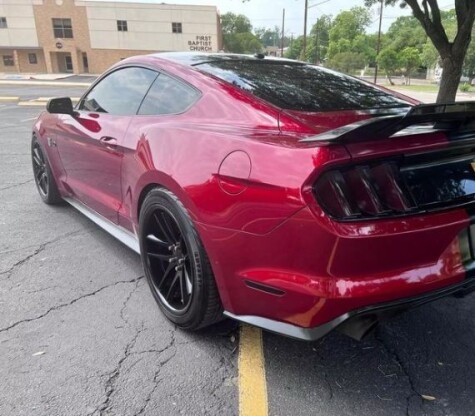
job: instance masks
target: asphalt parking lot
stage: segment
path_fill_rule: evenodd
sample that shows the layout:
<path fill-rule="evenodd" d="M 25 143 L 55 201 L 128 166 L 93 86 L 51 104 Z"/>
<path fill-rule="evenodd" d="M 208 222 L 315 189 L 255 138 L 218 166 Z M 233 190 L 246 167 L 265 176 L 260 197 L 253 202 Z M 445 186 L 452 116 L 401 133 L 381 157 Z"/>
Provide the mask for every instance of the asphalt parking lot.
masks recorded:
<path fill-rule="evenodd" d="M 0 385 L 0 415 L 238 415 L 240 378 L 238 359 L 240 345 L 238 324 L 228 321 L 194 334 L 178 330 L 164 319 L 155 304 L 143 277 L 139 257 L 69 206 L 49 207 L 40 202 L 32 177 L 30 155 L 31 124 L 41 108 L 19 106 L 15 103 L 0 102 L 0 308 L 0 370 L 4 377 Z M 315 343 L 304 343 L 265 333 L 263 339 L 268 414 L 273 416 L 324 415 L 336 416 L 405 415 L 467 416 L 475 413 L 475 294 L 462 299 L 448 298 L 411 311 L 383 324 L 363 342 L 356 342 L 336 332 Z M 0 86 L 0 95 L 33 96 L 80 95 L 80 88 L 37 86 L 34 91 L 14 86 Z"/>

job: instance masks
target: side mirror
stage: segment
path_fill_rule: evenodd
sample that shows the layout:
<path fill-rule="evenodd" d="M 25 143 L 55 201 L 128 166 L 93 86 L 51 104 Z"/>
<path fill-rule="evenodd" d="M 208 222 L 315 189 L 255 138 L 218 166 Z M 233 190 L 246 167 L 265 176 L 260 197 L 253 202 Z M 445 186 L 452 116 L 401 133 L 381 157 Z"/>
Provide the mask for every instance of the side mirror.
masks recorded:
<path fill-rule="evenodd" d="M 49 100 L 46 106 L 47 112 L 54 114 L 66 114 L 73 115 L 74 113 L 72 101 L 69 97 L 62 97 L 60 98 L 53 98 Z"/>

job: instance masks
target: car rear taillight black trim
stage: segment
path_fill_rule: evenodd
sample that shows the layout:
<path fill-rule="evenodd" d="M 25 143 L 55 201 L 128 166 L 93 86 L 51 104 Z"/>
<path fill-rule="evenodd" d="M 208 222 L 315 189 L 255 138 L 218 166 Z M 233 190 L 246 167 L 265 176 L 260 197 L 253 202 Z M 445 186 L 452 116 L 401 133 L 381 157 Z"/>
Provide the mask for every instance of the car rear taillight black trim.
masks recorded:
<path fill-rule="evenodd" d="M 397 217 L 434 212 L 461 207 L 475 206 L 475 149 L 467 153 L 464 148 L 464 153 L 457 155 L 446 150 L 431 154 L 433 158 L 429 163 L 425 155 L 403 156 L 390 160 L 383 160 L 336 168 L 324 172 L 315 183 L 313 190 L 317 201 L 325 212 L 332 218 L 339 221 L 354 221 Z"/>

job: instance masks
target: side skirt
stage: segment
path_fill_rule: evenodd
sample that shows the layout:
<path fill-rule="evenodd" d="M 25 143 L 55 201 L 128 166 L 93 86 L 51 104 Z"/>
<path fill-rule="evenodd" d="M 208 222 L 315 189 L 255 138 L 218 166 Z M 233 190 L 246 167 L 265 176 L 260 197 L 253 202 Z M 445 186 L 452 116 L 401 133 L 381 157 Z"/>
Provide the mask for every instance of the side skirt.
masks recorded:
<path fill-rule="evenodd" d="M 99 215 L 99 214 L 80 202 L 74 199 L 66 197 L 63 197 L 63 199 L 112 236 L 114 237 L 140 255 L 140 248 L 137 236 Z"/>

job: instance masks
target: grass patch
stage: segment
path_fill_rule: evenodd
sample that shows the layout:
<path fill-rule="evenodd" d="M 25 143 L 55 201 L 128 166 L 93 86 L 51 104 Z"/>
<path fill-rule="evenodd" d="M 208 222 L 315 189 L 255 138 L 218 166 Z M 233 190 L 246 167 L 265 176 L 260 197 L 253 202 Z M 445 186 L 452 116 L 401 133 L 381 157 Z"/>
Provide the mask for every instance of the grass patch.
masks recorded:
<path fill-rule="evenodd" d="M 439 90 L 439 86 L 430 84 L 424 85 L 396 85 L 392 86 L 388 84 L 384 85 L 388 88 L 395 89 L 403 91 L 426 92 L 430 92 L 437 93 Z"/>

